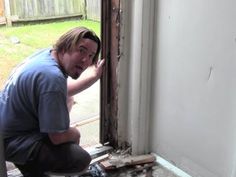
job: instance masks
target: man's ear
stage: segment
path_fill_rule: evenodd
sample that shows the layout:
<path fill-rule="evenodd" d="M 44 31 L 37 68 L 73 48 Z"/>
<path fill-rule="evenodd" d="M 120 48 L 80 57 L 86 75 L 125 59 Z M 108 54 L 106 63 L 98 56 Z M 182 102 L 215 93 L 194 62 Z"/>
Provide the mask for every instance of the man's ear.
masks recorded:
<path fill-rule="evenodd" d="M 62 49 L 61 54 L 64 55 L 65 51 L 65 49 Z"/>

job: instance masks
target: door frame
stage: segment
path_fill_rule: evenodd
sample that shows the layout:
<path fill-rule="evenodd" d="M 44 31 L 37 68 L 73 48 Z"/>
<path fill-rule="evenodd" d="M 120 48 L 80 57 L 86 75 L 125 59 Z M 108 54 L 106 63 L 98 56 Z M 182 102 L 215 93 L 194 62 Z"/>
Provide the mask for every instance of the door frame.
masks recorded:
<path fill-rule="evenodd" d="M 104 72 L 101 78 L 101 87 L 100 115 L 101 119 L 100 124 L 100 142 L 103 144 L 108 144 L 115 148 L 118 146 L 117 120 L 118 114 L 118 108 L 117 79 L 117 75 L 116 70 L 120 55 L 119 47 L 120 33 L 120 0 L 101 0 L 101 28 L 102 48 L 101 57 L 106 59 Z"/>

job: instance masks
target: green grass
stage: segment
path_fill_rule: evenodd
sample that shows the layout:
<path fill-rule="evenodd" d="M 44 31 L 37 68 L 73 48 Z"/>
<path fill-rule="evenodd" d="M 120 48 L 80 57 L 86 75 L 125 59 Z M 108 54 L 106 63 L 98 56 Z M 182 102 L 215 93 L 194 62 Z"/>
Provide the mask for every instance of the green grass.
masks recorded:
<path fill-rule="evenodd" d="M 4 56 L 4 52 L 8 55 L 13 56 L 13 60 L 15 60 L 14 58 L 20 59 L 26 57 L 28 53 L 32 53 L 33 50 L 50 46 L 57 40 L 57 38 L 65 32 L 74 27 L 79 26 L 84 26 L 89 28 L 93 30 L 99 35 L 100 33 L 100 24 L 99 22 L 80 20 L 78 21 L 72 21 L 52 23 L 46 24 L 30 25 L 18 27 L 4 27 L 0 28 L 0 37 L 5 38 L 4 46 L 1 46 L 0 54 Z M 20 44 L 18 45 L 12 44 L 10 40 L 12 37 L 16 37 L 20 40 Z M 26 52 L 21 49 L 25 47 L 27 48 Z"/>
<path fill-rule="evenodd" d="M 10 72 L 13 68 L 15 66 L 24 59 L 38 49 L 45 48 L 53 45 L 60 36 L 65 32 L 72 28 L 79 26 L 83 26 L 93 30 L 100 37 L 100 24 L 99 22 L 84 20 L 78 20 L 74 21 L 56 22 L 53 23 L 28 25 L 16 27 L 1 27 L 0 30 L 0 71 L 1 69 L 0 76 L 0 89 L 3 83 L 6 79 Z M 16 44 L 12 43 L 11 40 L 13 37 L 17 37 L 21 43 Z"/>

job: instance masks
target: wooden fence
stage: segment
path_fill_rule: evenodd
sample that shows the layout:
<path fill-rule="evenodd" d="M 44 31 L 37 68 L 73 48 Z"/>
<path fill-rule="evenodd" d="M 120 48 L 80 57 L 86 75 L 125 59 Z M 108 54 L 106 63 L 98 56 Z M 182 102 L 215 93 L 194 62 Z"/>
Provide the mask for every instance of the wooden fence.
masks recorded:
<path fill-rule="evenodd" d="M 23 21 L 35 21 L 40 20 L 60 18 L 73 17 L 82 17 L 94 20 L 100 20 L 101 6 L 101 0 L 0 0 L 0 18 L 4 19 L 8 23 Z M 1 19 L 0 22 L 1 24 Z"/>
<path fill-rule="evenodd" d="M 20 20 L 24 20 L 33 19 L 35 20 L 44 18 L 57 17 L 75 15 L 84 15 L 84 0 L 32 0 L 10 0 L 10 4 L 9 2 L 11 15 L 12 16 L 16 17 Z"/>
<path fill-rule="evenodd" d="M 93 20 L 100 21 L 101 17 L 100 19 L 101 15 L 101 1 L 103 0 L 86 0 L 86 12 L 87 18 Z"/>

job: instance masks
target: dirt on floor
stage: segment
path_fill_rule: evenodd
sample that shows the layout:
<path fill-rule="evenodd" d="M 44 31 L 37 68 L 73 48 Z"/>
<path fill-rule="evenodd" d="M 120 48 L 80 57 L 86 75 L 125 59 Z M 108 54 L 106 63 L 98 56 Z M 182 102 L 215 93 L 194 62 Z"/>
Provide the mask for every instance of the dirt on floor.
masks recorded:
<path fill-rule="evenodd" d="M 106 171 L 105 170 L 102 174 L 98 172 L 99 176 L 92 176 L 87 175 L 87 177 L 180 177 L 176 175 L 162 166 L 156 163 L 151 167 L 147 168 L 147 164 L 146 167 L 141 166 L 129 167 L 125 167 L 117 169 Z M 10 170 L 8 170 L 8 177 L 23 177 L 19 170 L 16 168 L 10 163 L 8 163 L 8 168 L 12 169 Z M 75 175 L 72 177 L 80 177 Z M 86 177 L 84 174 L 82 177 Z"/>
<path fill-rule="evenodd" d="M 136 168 L 140 168 L 142 167 L 130 168 L 123 168 L 112 172 L 108 172 L 107 175 L 107 177 L 180 177 L 158 164 L 155 164 L 154 166 L 149 169 L 143 169 L 142 171 L 138 171 L 140 170 Z"/>

